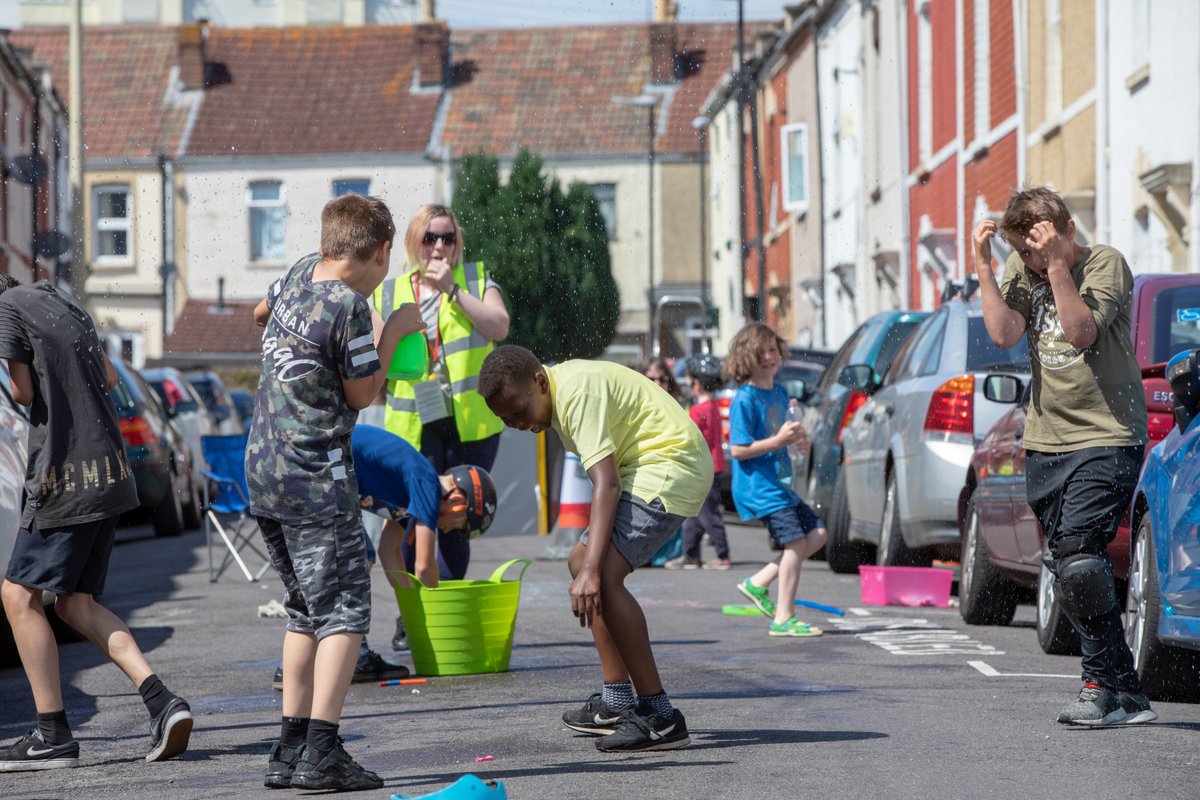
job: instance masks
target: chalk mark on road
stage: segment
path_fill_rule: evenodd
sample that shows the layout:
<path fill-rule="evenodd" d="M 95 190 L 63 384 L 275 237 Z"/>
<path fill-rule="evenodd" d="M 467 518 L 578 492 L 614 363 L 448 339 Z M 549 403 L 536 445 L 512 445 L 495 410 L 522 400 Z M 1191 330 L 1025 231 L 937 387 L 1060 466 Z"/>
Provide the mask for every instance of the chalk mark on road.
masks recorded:
<path fill-rule="evenodd" d="M 1034 673 L 1001 673 L 983 661 L 967 661 L 968 665 L 972 667 L 985 676 L 995 678 L 995 677 L 1008 678 L 1016 677 L 1029 678 L 1064 678 L 1078 680 L 1079 674 L 1056 674 Z"/>
<path fill-rule="evenodd" d="M 896 656 L 919 656 L 960 654 L 973 655 L 1004 655 L 1003 651 L 973 639 L 967 635 L 954 630 L 945 628 L 922 618 L 877 617 L 870 616 L 855 618 L 832 618 L 828 621 L 840 631 L 855 633 L 857 638 L 877 646 Z"/>

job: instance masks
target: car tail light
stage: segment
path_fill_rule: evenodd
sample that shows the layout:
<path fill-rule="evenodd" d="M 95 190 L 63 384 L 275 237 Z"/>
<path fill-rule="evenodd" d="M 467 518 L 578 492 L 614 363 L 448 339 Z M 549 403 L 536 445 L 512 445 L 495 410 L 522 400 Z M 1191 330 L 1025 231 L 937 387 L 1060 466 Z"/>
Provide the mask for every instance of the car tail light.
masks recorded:
<path fill-rule="evenodd" d="M 155 440 L 154 432 L 144 417 L 137 415 L 120 419 L 119 424 L 123 438 L 128 446 L 147 446 L 152 444 Z"/>
<path fill-rule="evenodd" d="M 1149 442 L 1152 444 L 1162 440 L 1169 434 L 1175 423 L 1174 415 L 1152 412 L 1148 413 L 1148 434 Z"/>
<path fill-rule="evenodd" d="M 868 398 L 866 392 L 856 391 L 851 391 L 847 399 L 847 403 L 839 424 L 835 438 L 835 443 L 839 445 L 842 443 L 843 432 L 856 412 L 867 402 Z"/>
<path fill-rule="evenodd" d="M 924 425 L 924 431 L 973 434 L 974 376 L 969 374 L 955 377 L 941 385 L 932 395 Z"/>
<path fill-rule="evenodd" d="M 724 440 L 728 442 L 730 430 L 730 424 L 729 419 L 732 396 L 723 396 L 716 399 L 719 414 L 721 421 L 722 435 Z"/>

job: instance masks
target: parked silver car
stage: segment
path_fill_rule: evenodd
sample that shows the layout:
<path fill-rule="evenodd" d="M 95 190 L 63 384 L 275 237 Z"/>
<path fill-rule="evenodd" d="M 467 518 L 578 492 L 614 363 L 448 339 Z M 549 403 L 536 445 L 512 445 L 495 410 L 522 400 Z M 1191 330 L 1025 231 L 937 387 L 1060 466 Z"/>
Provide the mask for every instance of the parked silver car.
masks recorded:
<path fill-rule="evenodd" d="M 0 575 L 6 571 L 19 526 L 22 507 L 22 495 L 25 482 L 27 455 L 28 419 L 26 410 L 13 400 L 10 390 L 10 381 L 6 359 L 0 359 Z M 0 667 L 15 664 L 18 660 L 6 617 L 0 613 Z"/>
<path fill-rule="evenodd" d="M 993 423 L 1011 408 L 1011 402 L 997 402 L 984 395 L 986 376 L 995 373 L 1025 377 L 1029 371 L 1029 358 L 1025 342 L 1006 350 L 995 347 L 986 331 L 979 301 L 950 300 L 945 303 L 917 328 L 878 387 L 871 367 L 847 368 L 849 380 L 871 396 L 850 421 L 843 436 L 845 478 L 850 519 L 849 538 L 877 545 L 878 565 L 928 565 L 935 557 L 957 560 L 959 551 L 958 500 L 964 476 L 976 445 Z"/>
<path fill-rule="evenodd" d="M 177 426 L 184 437 L 192 454 L 191 465 L 193 483 L 198 486 L 203 486 L 205 479 L 203 473 L 207 468 L 202 456 L 201 437 L 217 433 L 217 426 L 202 397 L 182 373 L 172 367 L 143 369 L 141 375 L 158 396 L 170 420 Z"/>

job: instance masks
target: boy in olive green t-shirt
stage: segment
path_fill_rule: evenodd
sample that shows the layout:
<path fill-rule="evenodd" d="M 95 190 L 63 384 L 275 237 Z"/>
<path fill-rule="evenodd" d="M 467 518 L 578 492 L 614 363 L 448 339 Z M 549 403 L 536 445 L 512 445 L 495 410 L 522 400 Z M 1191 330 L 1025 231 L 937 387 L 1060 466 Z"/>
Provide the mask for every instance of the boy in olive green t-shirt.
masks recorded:
<path fill-rule="evenodd" d="M 1147 438 L 1147 416 L 1140 369 L 1132 351 L 1130 324 L 1133 278 L 1122 254 L 1108 246 L 1083 247 L 1074 241 L 1075 225 L 1063 200 L 1050 189 L 1039 187 L 1016 192 L 1008 203 L 999 230 L 1014 250 L 1006 265 L 1003 289 L 998 285 L 992 268 L 990 240 L 998 228 L 990 219 L 979 222 L 972 235 L 985 322 L 993 342 L 1000 347 L 1010 347 L 1027 335 L 1032 367 L 1031 393 L 1024 436 L 1027 499 L 1043 528 L 1045 563 L 1054 576 L 1054 589 L 1081 640 L 1084 685 L 1077 699 L 1057 716 L 1060 723 L 1086 725 L 1139 724 L 1158 718 L 1143 692 L 1123 630 L 1112 567 L 1105 550 L 1132 499 Z"/>
<path fill-rule="evenodd" d="M 621 365 L 575 359 L 556 366 L 543 366 L 528 349 L 511 345 L 498 347 L 484 359 L 478 389 L 490 408 L 507 426 L 537 433 L 553 427 L 568 450 L 578 454 L 593 486 L 589 526 L 568 557 L 572 611 L 583 626 L 590 626 L 603 671 L 602 692 L 592 695 L 582 708 L 564 713 L 563 722 L 576 731 L 599 735 L 597 749 L 608 752 L 678 749 L 691 744 L 683 715 L 672 706 L 659 678 L 642 609 L 623 581 L 654 554 L 686 518 L 699 512 L 713 480 L 712 458 L 701 432 L 678 403 L 643 375 Z"/>

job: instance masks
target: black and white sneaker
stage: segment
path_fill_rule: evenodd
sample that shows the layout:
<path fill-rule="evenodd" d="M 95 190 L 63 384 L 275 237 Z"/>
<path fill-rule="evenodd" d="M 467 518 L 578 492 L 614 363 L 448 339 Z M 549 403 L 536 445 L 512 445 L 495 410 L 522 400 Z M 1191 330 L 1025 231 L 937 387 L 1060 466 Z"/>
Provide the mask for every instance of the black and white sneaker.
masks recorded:
<path fill-rule="evenodd" d="M 1147 696 L 1143 693 L 1123 692 L 1119 692 L 1119 701 L 1122 708 L 1125 712 L 1125 716 L 1118 724 L 1125 725 L 1143 724 L 1156 720 L 1158 716 L 1151 706 Z"/>
<path fill-rule="evenodd" d="M 683 714 L 676 708 L 671 718 L 664 718 L 657 714 L 649 704 L 642 703 L 635 710 L 625 713 L 617 724 L 615 733 L 596 740 L 596 748 L 603 752 L 632 752 L 686 748 L 691 742 Z"/>
<path fill-rule="evenodd" d="M 181 698 L 175 696 L 162 711 L 151 720 L 150 733 L 152 741 L 152 748 L 145 758 L 147 762 L 168 760 L 181 754 L 187 749 L 193 724 L 193 718 L 188 704 Z"/>
<path fill-rule="evenodd" d="M 369 650 L 358 658 L 352 679 L 353 683 L 372 682 L 407 678 L 411 673 L 406 666 L 386 661 L 383 657 L 374 651 Z"/>
<path fill-rule="evenodd" d="M 1103 726 L 1120 723 L 1126 715 L 1117 694 L 1093 682 L 1087 682 L 1081 690 L 1077 699 L 1062 710 L 1057 719 L 1059 723 L 1076 725 Z"/>
<path fill-rule="evenodd" d="M 301 756 L 304 746 L 294 747 L 286 746 L 277 741 L 273 746 L 269 756 L 268 769 L 264 778 L 264 784 L 267 788 L 276 789 L 290 788 L 293 774 Z"/>
<path fill-rule="evenodd" d="M 283 691 L 283 676 L 282 665 L 276 669 L 273 675 L 272 682 L 272 689 L 276 691 Z"/>
<path fill-rule="evenodd" d="M 375 773 L 363 768 L 347 753 L 339 740 L 332 751 L 323 753 L 305 745 L 291 777 L 290 787 L 315 790 L 352 791 L 378 789 L 383 786 L 383 780 Z"/>
<path fill-rule="evenodd" d="M 567 727 L 582 733 L 596 735 L 608 735 L 615 732 L 617 723 L 624 713 L 610 708 L 603 702 L 601 693 L 592 694 L 582 707 L 576 710 L 565 712 L 562 716 L 562 721 Z"/>
<path fill-rule="evenodd" d="M 77 741 L 73 740 L 61 745 L 48 745 L 37 729 L 29 732 L 14 744 L 0 753 L 0 772 L 34 771 L 76 767 L 79 763 L 79 746 Z"/>

